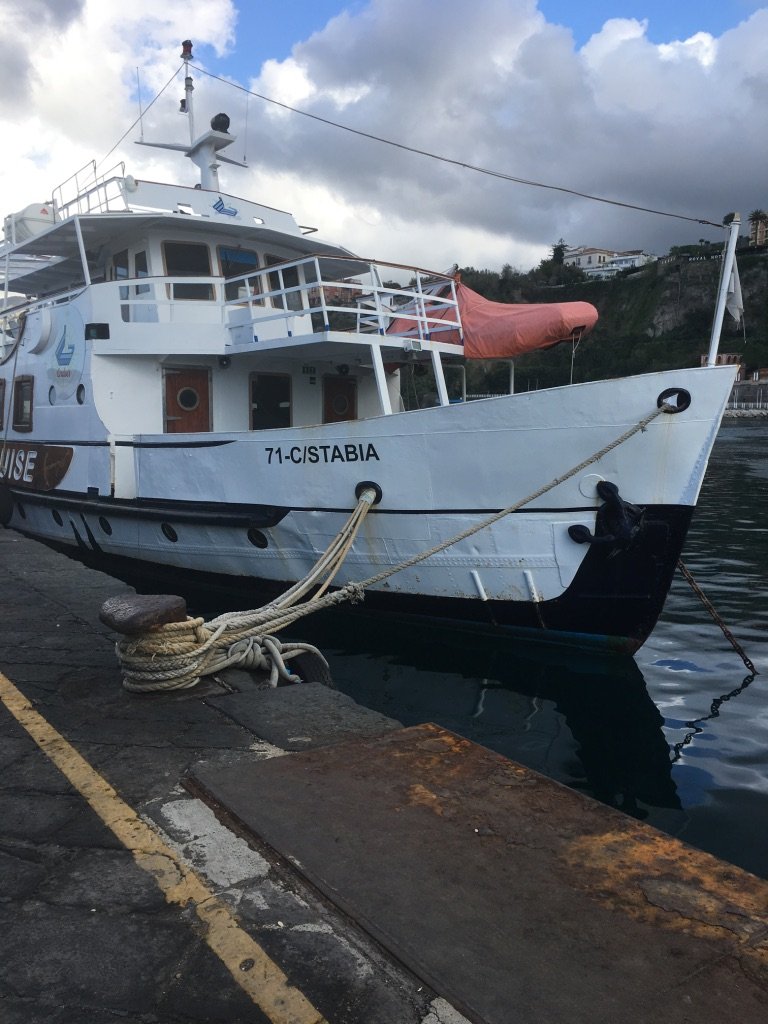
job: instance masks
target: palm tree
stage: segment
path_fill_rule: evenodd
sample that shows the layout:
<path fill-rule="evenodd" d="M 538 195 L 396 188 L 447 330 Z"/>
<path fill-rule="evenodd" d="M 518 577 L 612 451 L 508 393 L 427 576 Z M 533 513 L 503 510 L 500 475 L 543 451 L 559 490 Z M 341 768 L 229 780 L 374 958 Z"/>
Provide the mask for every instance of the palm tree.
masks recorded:
<path fill-rule="evenodd" d="M 768 226 L 768 214 L 763 210 L 759 208 L 752 211 L 749 216 L 748 220 L 751 226 L 750 233 L 750 245 L 761 245 L 765 243 L 766 239 L 766 226 Z"/>

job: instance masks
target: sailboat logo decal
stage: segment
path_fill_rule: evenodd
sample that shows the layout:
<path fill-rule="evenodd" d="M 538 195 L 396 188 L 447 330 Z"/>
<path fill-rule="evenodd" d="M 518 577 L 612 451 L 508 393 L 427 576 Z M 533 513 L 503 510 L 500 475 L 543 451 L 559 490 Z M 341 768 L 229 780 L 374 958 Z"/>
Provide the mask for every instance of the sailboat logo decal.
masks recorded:
<path fill-rule="evenodd" d="M 67 327 L 65 326 L 61 339 L 55 351 L 56 359 L 59 366 L 69 366 L 72 360 L 75 350 L 75 345 L 71 341 L 67 343 Z"/>
<path fill-rule="evenodd" d="M 212 204 L 212 208 L 218 213 L 233 217 L 238 215 L 237 209 L 232 207 L 226 206 L 221 196 L 220 196 L 216 202 Z"/>

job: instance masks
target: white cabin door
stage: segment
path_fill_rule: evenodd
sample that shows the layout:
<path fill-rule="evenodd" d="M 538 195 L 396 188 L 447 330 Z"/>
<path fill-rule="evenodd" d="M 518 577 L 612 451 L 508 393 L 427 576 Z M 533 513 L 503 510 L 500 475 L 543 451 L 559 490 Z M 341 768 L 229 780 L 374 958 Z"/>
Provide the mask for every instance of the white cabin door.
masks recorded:
<path fill-rule="evenodd" d="M 165 385 L 164 393 L 165 403 L 165 432 L 205 432 L 211 430 L 210 411 L 210 371 L 206 368 L 183 368 L 175 369 L 167 368 L 164 373 Z"/>

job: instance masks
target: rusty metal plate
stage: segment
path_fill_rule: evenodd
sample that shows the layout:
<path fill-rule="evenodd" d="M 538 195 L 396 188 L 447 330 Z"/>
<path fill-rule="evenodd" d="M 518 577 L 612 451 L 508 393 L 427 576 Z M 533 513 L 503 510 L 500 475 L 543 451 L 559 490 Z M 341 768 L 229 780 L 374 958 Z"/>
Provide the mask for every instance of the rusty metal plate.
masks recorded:
<path fill-rule="evenodd" d="M 197 768 L 189 785 L 210 802 L 225 809 L 245 830 L 268 845 L 424 981 L 473 1020 L 489 1024 L 573 1022 L 658 1021 L 662 1015 L 714 1024 L 730 1019 L 763 1024 L 768 1017 L 768 884 L 450 733 L 430 724 L 384 734 L 380 737 L 223 769 Z M 708 987 L 708 972 L 718 983 Z"/>

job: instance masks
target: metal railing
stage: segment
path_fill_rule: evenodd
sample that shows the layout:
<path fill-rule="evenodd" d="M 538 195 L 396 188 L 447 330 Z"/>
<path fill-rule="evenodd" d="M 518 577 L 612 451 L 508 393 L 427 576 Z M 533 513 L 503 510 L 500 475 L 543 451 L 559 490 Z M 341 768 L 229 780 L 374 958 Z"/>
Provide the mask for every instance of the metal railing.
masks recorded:
<path fill-rule="evenodd" d="M 408 338 L 421 342 L 440 341 L 461 344 L 461 323 L 454 279 L 392 264 L 373 264 L 361 261 L 359 275 L 341 277 L 331 276 L 340 259 L 333 257 L 312 256 L 269 266 L 226 281 L 227 306 L 248 310 L 250 322 L 255 326 L 283 319 L 287 334 L 293 333 L 292 325 L 297 315 L 306 314 L 311 318 L 311 333 L 330 331 Z M 381 283 L 383 269 L 412 272 L 412 282 L 407 286 Z M 344 271 L 349 272 L 352 261 L 343 259 Z M 249 321 L 239 317 L 240 326 Z"/>
<path fill-rule="evenodd" d="M 118 163 L 103 174 L 97 175 L 96 161 L 91 161 L 55 189 L 52 198 L 57 217 L 62 220 L 76 215 L 106 212 L 110 210 L 127 210 L 127 206 L 122 189 L 125 172 L 125 166 L 123 162 Z"/>
<path fill-rule="evenodd" d="M 362 273 L 354 277 L 323 276 L 323 257 L 312 257 L 283 262 L 234 278 L 206 276 L 144 277 L 93 283 L 90 291 L 93 320 L 107 322 L 119 319 L 126 324 L 195 324 L 222 325 L 228 329 L 231 346 L 242 347 L 238 334 L 250 345 L 256 337 L 270 340 L 334 332 L 411 340 L 413 348 L 432 341 L 461 345 L 461 324 L 454 280 L 416 271 L 409 286 L 380 283 L 383 265 L 361 264 Z M 349 271 L 351 264 L 345 258 L 342 269 Z"/>
<path fill-rule="evenodd" d="M 119 318 L 123 323 L 138 324 L 223 324 L 225 319 L 225 306 L 223 302 L 224 279 L 210 276 L 144 277 L 94 283 L 91 291 L 92 315 L 97 320 L 109 321 L 118 319 L 113 308 L 119 306 Z"/>
<path fill-rule="evenodd" d="M 768 384 L 764 386 L 757 384 L 742 384 L 735 387 L 730 397 L 726 407 L 729 411 L 748 410 L 768 410 Z"/>

